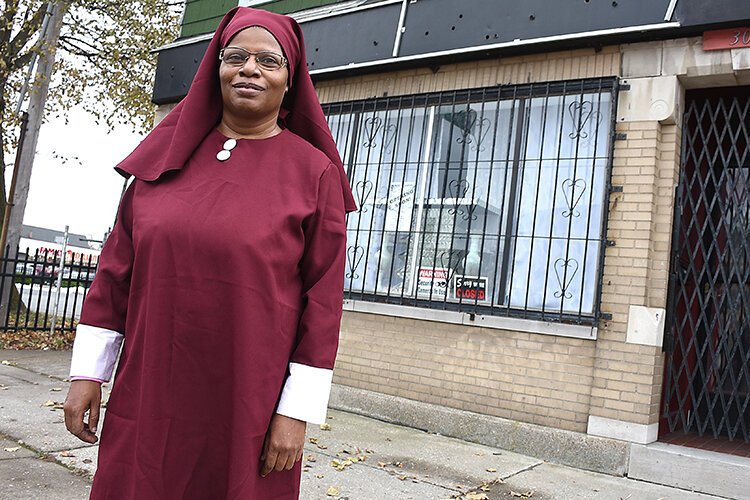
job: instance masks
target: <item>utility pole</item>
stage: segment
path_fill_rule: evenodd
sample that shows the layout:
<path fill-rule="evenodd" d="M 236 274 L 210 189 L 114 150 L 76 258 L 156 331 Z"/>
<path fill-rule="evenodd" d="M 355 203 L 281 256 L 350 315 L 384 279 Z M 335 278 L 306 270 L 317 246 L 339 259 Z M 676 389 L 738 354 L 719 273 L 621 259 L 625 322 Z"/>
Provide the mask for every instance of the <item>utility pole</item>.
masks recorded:
<path fill-rule="evenodd" d="M 7 245 L 10 249 L 6 257 L 16 258 L 27 200 L 33 164 L 40 129 L 44 115 L 44 109 L 54 65 L 55 54 L 61 30 L 63 18 L 69 6 L 69 0 L 49 1 L 47 16 L 48 20 L 44 23 L 43 42 L 39 62 L 29 97 L 28 124 L 17 164 L 17 171 L 13 173 L 16 181 L 13 199 L 9 200 L 5 210 L 10 210 L 6 233 L 7 237 Z M 0 322 L 4 324 L 11 295 L 12 278 L 4 278 L 3 293 L 0 302 Z M 2 274 L 8 276 L 8 272 Z"/>
<path fill-rule="evenodd" d="M 27 200 L 33 164 L 40 130 L 44 115 L 44 109 L 54 65 L 55 54 L 62 25 L 63 17 L 68 7 L 68 1 L 51 2 L 51 13 L 44 38 L 44 43 L 33 85 L 30 92 L 28 113 L 29 117 L 27 134 L 24 140 L 24 146 L 19 164 L 19 169 L 8 229 L 8 238 L 7 243 L 14 253 L 19 241 Z"/>

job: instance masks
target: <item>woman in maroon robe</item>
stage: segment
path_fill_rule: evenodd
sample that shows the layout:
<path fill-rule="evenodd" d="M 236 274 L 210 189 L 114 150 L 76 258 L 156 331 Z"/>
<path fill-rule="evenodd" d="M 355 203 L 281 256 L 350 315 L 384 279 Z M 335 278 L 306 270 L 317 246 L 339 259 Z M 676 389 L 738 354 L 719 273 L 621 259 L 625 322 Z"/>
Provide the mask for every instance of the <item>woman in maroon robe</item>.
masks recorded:
<path fill-rule="evenodd" d="M 84 304 L 73 353 L 70 390 L 64 407 L 68 430 L 86 442 L 95 443 L 102 382 L 110 378 L 121 343 L 122 351 L 101 435 L 98 464 L 91 499 L 291 499 L 299 497 L 300 463 L 306 422 L 324 422 L 341 316 L 345 251 L 345 212 L 356 209 L 348 182 L 307 71 L 301 29 L 290 17 L 239 7 L 226 14 L 215 34 L 186 97 L 117 168 L 134 179 L 121 201 L 116 224 L 103 249 L 97 274 Z"/>

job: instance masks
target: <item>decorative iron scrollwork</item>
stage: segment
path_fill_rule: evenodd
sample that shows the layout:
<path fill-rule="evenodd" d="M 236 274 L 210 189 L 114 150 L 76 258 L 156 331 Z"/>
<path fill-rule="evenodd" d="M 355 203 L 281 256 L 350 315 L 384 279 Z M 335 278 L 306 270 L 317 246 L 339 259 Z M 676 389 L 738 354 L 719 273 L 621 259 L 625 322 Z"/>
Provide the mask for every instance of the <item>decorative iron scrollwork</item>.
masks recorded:
<path fill-rule="evenodd" d="M 568 109 L 572 123 L 572 130 L 568 137 L 573 140 L 578 139 L 585 139 L 589 138 L 589 133 L 584 129 L 588 123 L 598 122 L 602 119 L 599 112 L 594 110 L 594 103 L 591 101 L 575 101 L 570 103 Z"/>
<path fill-rule="evenodd" d="M 357 200 L 359 209 L 360 212 L 365 213 L 368 211 L 366 204 L 366 202 L 373 190 L 374 186 L 372 181 L 367 180 L 357 182 L 355 186 L 355 192 L 358 198 Z"/>
<path fill-rule="evenodd" d="M 387 153 L 391 153 L 393 144 L 394 144 L 397 133 L 397 125 L 393 123 L 386 125 L 381 117 L 377 116 L 365 119 L 363 125 L 363 131 L 365 138 L 363 145 L 366 149 L 371 149 L 378 146 L 377 140 L 379 133 L 382 127 L 382 130 L 384 148 Z"/>
<path fill-rule="evenodd" d="M 485 117 L 478 119 L 478 114 L 476 110 L 470 109 L 469 110 L 451 114 L 450 121 L 461 130 L 461 134 L 456 139 L 457 144 L 473 144 L 471 149 L 475 151 L 483 151 L 486 149 L 481 145 L 489 132 L 492 121 Z M 474 134 L 474 130 L 478 127 L 478 134 Z"/>
<path fill-rule="evenodd" d="M 363 131 L 365 135 L 366 140 L 363 144 L 364 147 L 369 149 L 376 146 L 375 140 L 378 132 L 381 127 L 383 122 L 382 118 L 376 116 L 365 119 L 363 126 Z"/>
<path fill-rule="evenodd" d="M 463 179 L 459 180 L 454 179 L 449 182 L 448 189 L 450 198 L 454 200 L 454 206 L 447 211 L 451 215 L 461 214 L 463 220 L 476 220 L 478 216 L 473 213 L 476 209 L 476 205 L 472 204 L 465 210 L 460 207 L 460 201 L 465 198 L 469 190 L 470 186 L 469 182 Z"/>
<path fill-rule="evenodd" d="M 562 189 L 566 204 L 566 209 L 562 213 L 562 217 L 580 217 L 580 211 L 576 210 L 576 208 L 580 202 L 587 187 L 587 185 L 584 179 L 579 178 L 577 179 L 565 179 L 562 183 Z"/>
<path fill-rule="evenodd" d="M 439 259 L 441 267 L 448 270 L 447 281 L 449 283 L 463 260 L 462 257 L 463 252 L 460 250 L 446 250 L 442 252 L 441 251 Z"/>
<path fill-rule="evenodd" d="M 350 245 L 347 249 L 347 258 L 349 266 L 350 271 L 345 275 L 349 279 L 359 279 L 360 275 L 356 273 L 356 270 L 359 266 L 361 262 L 364 255 L 365 251 L 364 247 L 357 245 Z"/>
<path fill-rule="evenodd" d="M 397 126 L 395 123 L 391 123 L 384 128 L 384 149 L 386 154 L 390 154 L 393 153 L 393 148 L 395 141 L 397 133 Z"/>
<path fill-rule="evenodd" d="M 579 264 L 577 260 L 572 258 L 567 259 L 559 258 L 554 262 L 553 266 L 560 290 L 555 292 L 554 295 L 557 299 L 563 297 L 567 299 L 572 298 L 572 294 L 568 290 L 579 268 Z"/>

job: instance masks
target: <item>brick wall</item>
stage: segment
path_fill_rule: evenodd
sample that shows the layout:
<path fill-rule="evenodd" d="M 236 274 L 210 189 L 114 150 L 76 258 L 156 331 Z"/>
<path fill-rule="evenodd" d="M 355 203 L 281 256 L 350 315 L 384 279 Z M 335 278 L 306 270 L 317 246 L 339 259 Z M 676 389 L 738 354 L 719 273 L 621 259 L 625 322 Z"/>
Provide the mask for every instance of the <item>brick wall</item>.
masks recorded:
<path fill-rule="evenodd" d="M 594 342 L 588 340 L 464 326 L 377 315 L 345 312 L 339 354 L 334 375 L 334 382 L 359 388 L 471 411 L 570 430 L 585 431 L 593 369 Z"/>
<path fill-rule="evenodd" d="M 335 383 L 481 413 L 570 430 L 585 432 L 589 414 L 647 425 L 658 419 L 663 361 L 660 348 L 626 343 L 629 305 L 665 306 L 674 183 L 678 165 L 679 127 L 650 122 L 617 123 L 617 131 L 629 134 L 626 140 L 615 143 L 613 185 L 623 185 L 623 192 L 611 196 L 608 237 L 617 243 L 606 251 L 602 311 L 612 314 L 612 320 L 601 323 L 597 341 L 350 312 L 344 314 L 339 357 L 335 373 Z M 620 75 L 620 48 L 607 46 L 598 52 L 591 49 L 446 65 L 437 70 L 419 69 L 320 82 L 317 87 L 321 102 L 338 102 L 374 97 L 488 86 Z"/>
<path fill-rule="evenodd" d="M 347 101 L 375 97 L 401 95 L 448 90 L 486 87 L 501 84 L 517 84 L 610 76 L 620 74 L 620 55 L 618 47 L 606 47 L 597 52 L 593 49 L 584 49 L 546 54 L 479 61 L 439 66 L 436 72 L 429 68 L 413 69 L 389 73 L 366 75 L 337 80 L 319 82 L 316 86 L 320 100 L 324 103 Z"/>

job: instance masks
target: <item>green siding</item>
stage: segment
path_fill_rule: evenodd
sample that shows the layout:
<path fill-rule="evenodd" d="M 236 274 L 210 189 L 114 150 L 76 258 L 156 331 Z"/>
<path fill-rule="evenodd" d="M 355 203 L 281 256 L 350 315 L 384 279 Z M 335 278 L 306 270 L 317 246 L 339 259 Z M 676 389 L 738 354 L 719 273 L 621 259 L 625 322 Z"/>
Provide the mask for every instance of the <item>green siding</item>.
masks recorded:
<path fill-rule="evenodd" d="M 185 9 L 181 31 L 181 36 L 186 37 L 211 32 L 215 30 L 225 13 L 238 5 L 238 0 L 188 0 Z"/>
<path fill-rule="evenodd" d="M 323 6 L 338 3 L 342 0 L 275 0 L 265 4 L 260 5 L 257 7 L 273 12 L 282 13 L 284 14 Z"/>
<path fill-rule="evenodd" d="M 231 9 L 239 4 L 239 0 L 187 0 L 181 31 L 181 37 L 187 37 L 211 32 L 215 30 L 224 14 Z M 261 4 L 256 7 L 270 11 L 284 14 L 341 2 L 343 0 L 274 0 L 265 4 Z"/>

